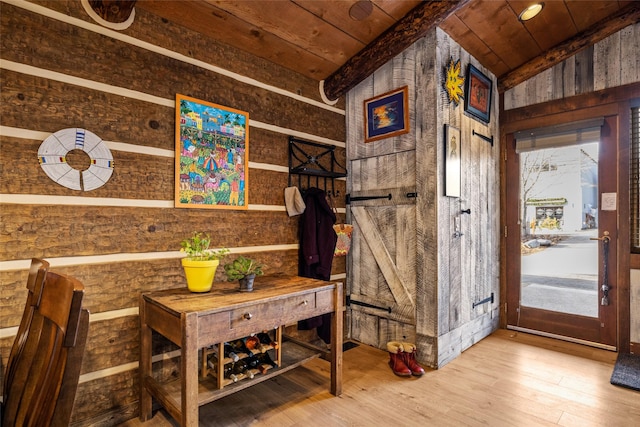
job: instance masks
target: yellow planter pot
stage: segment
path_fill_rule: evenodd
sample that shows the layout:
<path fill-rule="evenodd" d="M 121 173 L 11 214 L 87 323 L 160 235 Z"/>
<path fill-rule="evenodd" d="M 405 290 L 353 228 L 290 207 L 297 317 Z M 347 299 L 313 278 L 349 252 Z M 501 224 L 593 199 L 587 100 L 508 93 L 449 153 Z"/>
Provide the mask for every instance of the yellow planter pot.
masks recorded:
<path fill-rule="evenodd" d="M 191 260 L 185 258 L 181 260 L 185 273 L 188 289 L 192 292 L 209 292 L 212 286 L 216 270 L 219 264 L 219 260 L 208 260 L 204 261 L 200 260 Z"/>

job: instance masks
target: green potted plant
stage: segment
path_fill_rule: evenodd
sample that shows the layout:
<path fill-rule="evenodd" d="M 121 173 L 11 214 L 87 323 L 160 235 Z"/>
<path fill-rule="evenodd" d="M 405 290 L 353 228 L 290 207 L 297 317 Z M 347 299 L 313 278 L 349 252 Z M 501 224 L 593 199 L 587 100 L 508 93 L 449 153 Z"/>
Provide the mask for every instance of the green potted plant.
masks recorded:
<path fill-rule="evenodd" d="M 182 258 L 181 262 L 185 273 L 188 289 L 193 292 L 207 292 L 211 290 L 215 274 L 220 261 L 230 250 L 223 248 L 216 250 L 210 249 L 211 239 L 209 235 L 201 232 L 194 232 L 190 238 L 182 240 L 180 251 L 186 253 L 186 257 Z"/>
<path fill-rule="evenodd" d="M 240 285 L 240 291 L 248 292 L 253 290 L 253 284 L 256 276 L 262 275 L 263 273 L 262 269 L 264 266 L 253 259 L 242 256 L 238 256 L 233 262 L 224 266 L 225 273 L 230 281 L 238 280 Z"/>

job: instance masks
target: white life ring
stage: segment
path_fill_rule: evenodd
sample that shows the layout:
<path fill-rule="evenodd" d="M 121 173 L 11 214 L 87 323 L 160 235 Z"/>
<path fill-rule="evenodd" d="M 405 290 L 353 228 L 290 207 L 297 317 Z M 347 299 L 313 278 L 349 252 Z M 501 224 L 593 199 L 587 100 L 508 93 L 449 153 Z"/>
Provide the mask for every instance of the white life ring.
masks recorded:
<path fill-rule="evenodd" d="M 99 188 L 107 182 L 113 173 L 114 165 L 112 154 L 102 139 L 90 131 L 80 128 L 68 128 L 57 131 L 43 141 L 38 150 L 38 158 L 43 171 L 54 181 L 61 185 L 71 189 L 88 191 Z M 85 152 L 90 158 L 90 165 L 87 170 L 81 171 L 73 168 L 66 162 L 66 154 L 73 149 L 79 149 Z"/>

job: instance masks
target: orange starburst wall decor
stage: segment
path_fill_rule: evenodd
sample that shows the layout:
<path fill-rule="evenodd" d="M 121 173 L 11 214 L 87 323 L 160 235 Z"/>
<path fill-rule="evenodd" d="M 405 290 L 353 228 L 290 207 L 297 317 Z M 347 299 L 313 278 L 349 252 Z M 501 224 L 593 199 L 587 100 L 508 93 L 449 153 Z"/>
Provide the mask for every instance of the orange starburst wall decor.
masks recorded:
<path fill-rule="evenodd" d="M 461 98 L 463 98 L 464 89 L 463 89 L 465 80 L 464 76 L 461 76 L 461 67 L 460 60 L 455 61 L 451 58 L 448 65 L 445 70 L 445 76 L 444 89 L 446 90 L 450 102 L 454 102 L 456 106 L 459 104 Z"/>

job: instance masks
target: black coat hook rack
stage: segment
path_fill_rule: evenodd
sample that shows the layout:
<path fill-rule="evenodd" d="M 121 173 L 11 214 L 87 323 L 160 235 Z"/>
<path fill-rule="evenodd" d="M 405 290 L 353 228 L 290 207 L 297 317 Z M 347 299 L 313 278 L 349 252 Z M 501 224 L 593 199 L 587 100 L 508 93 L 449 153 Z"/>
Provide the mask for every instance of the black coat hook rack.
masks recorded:
<path fill-rule="evenodd" d="M 494 137 L 492 136 L 488 137 L 475 131 L 475 128 L 472 132 L 472 135 L 477 136 L 486 141 L 490 143 L 493 148 L 494 142 Z"/>
<path fill-rule="evenodd" d="M 317 143 L 303 140 L 290 136 L 289 139 L 289 186 L 294 185 L 294 178 L 297 174 L 297 185 L 301 190 L 310 188 L 315 185 L 315 187 L 323 189 L 326 193 L 336 197 L 340 195 L 339 191 L 335 190 L 335 180 L 339 178 L 343 178 L 347 176 L 346 168 L 338 162 L 335 154 L 336 146 Z"/>

